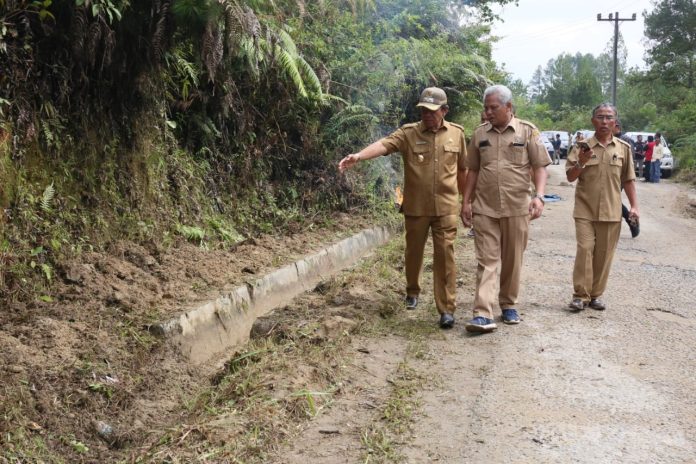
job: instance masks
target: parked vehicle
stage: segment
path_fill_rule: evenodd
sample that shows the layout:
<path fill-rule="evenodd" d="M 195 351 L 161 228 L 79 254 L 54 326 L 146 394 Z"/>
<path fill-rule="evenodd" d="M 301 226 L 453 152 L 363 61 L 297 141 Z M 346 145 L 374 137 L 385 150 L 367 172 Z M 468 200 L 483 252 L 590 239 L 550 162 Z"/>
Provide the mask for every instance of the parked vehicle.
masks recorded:
<path fill-rule="evenodd" d="M 542 134 L 541 137 L 542 141 L 548 152 L 549 156 L 553 157 L 554 151 L 555 151 L 553 146 L 550 141 L 546 136 Z"/>
<path fill-rule="evenodd" d="M 568 133 L 564 131 L 556 130 L 551 130 L 549 131 L 542 131 L 541 134 L 547 137 L 551 141 L 556 138 L 556 134 L 560 134 L 561 144 L 559 157 L 564 158 L 567 156 L 569 145 L 570 138 Z"/>
<path fill-rule="evenodd" d="M 676 167 L 676 161 L 673 157 L 666 138 L 663 134 L 661 137 L 661 143 L 664 147 L 663 152 L 663 157 L 661 161 L 661 178 L 669 178 Z M 625 132 L 635 143 L 638 135 L 642 135 L 643 142 L 647 142 L 648 136 L 654 136 L 654 132 Z"/>

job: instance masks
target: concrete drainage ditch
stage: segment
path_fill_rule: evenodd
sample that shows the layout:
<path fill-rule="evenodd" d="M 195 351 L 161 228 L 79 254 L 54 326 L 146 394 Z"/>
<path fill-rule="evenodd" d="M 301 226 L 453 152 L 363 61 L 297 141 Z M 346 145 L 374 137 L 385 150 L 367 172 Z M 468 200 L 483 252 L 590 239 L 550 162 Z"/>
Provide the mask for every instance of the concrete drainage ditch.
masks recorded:
<path fill-rule="evenodd" d="M 384 244 L 390 239 L 392 232 L 388 227 L 375 227 L 361 232 L 326 248 L 319 252 L 270 273 L 252 283 L 240 286 L 230 291 L 223 292 L 215 299 L 202 304 L 170 320 L 151 326 L 151 332 L 167 338 L 192 362 L 197 363 L 205 362 L 217 353 L 242 344 L 248 340 L 251 327 L 256 319 L 305 291 L 313 289 L 320 281 L 326 279 L 353 264 L 369 251 Z"/>

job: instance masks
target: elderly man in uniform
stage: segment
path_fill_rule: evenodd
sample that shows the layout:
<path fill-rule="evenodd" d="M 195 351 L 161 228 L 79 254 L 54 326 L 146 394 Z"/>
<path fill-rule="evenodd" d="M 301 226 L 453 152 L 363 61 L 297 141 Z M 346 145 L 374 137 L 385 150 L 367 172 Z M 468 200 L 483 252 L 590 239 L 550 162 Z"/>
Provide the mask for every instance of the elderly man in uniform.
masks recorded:
<path fill-rule="evenodd" d="M 420 109 L 421 121 L 403 126 L 390 135 L 368 146 L 357 153 L 348 155 L 340 161 L 338 169 L 342 172 L 359 162 L 396 152 L 401 152 L 404 166 L 404 187 L 401 211 L 404 215 L 406 240 L 405 261 L 406 283 L 406 308 L 412 309 L 416 308 L 421 290 L 419 280 L 423 262 L 424 248 L 430 230 L 432 234 L 434 252 L 433 267 L 434 300 L 440 316 L 439 323 L 441 328 L 451 328 L 454 322 L 456 284 L 456 271 L 454 259 L 454 242 L 457 231 L 459 207 L 458 193 L 463 189 L 466 173 L 466 145 L 463 127 L 444 120 L 449 108 L 445 92 L 441 88 L 431 87 L 423 91 L 417 105 Z"/>
<path fill-rule="evenodd" d="M 469 171 L 465 185 L 461 215 L 465 225 L 473 224 L 475 232 L 475 246 L 477 262 L 477 282 L 474 302 L 473 319 L 464 326 L 468 332 L 489 332 L 496 329 L 493 312 L 497 282 L 497 267 L 500 260 L 500 288 L 498 294 L 498 302 L 502 312 L 502 322 L 515 325 L 521 321 L 516 308 L 520 285 L 520 275 L 527 243 L 529 221 L 541 216 L 544 206 L 543 198 L 547 176 L 546 167 L 551 161 L 538 130 L 532 123 L 514 117 L 511 91 L 503 85 L 495 85 L 485 89 L 483 101 L 487 122 L 477 127 L 469 144 L 467 164 Z M 532 173 L 536 193 L 531 197 Z"/>
<path fill-rule="evenodd" d="M 613 135 L 617 114 L 616 108 L 607 102 L 594 107 L 591 121 L 595 129 L 594 136 L 586 140 L 587 144 L 583 147 L 575 146 L 569 154 L 566 163 L 567 181 L 572 182 L 577 180 L 574 211 L 577 246 L 573 275 L 574 289 L 570 309 L 582 310 L 587 306 L 597 310 L 603 310 L 607 308 L 601 298 L 606 288 L 611 264 L 620 233 L 622 213 L 621 208 L 621 187 L 625 191 L 630 203 L 629 219 L 637 221 L 639 217 L 633 161 L 629 144 Z"/>

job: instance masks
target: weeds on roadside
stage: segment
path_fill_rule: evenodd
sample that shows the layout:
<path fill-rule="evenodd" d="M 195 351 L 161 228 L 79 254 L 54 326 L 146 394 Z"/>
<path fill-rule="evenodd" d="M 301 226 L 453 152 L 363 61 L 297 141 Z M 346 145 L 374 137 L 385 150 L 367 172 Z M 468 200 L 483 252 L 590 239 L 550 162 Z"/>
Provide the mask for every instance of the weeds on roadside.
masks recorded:
<path fill-rule="evenodd" d="M 148 449 L 135 458 L 133 462 L 184 462 L 194 459 L 204 462 L 232 462 L 259 463 L 267 461 L 271 452 L 302 429 L 303 425 L 329 406 L 341 392 L 344 379 L 350 372 L 343 369 L 351 364 L 352 352 L 347 349 L 350 339 L 345 330 L 332 337 L 320 335 L 319 319 L 331 308 L 334 315 L 346 314 L 358 322 L 352 332 L 366 337 L 401 336 L 407 341 L 406 358 L 389 378 L 391 392 L 371 422 L 360 433 L 364 462 L 393 462 L 399 460 L 398 446 L 408 432 L 419 405 L 417 394 L 426 381 L 412 366 L 412 362 L 428 356 L 428 339 L 438 332 L 435 323 L 402 312 L 403 264 L 403 240 L 395 240 L 358 265 L 354 270 L 323 282 L 316 288 L 312 298 L 300 299 L 279 311 L 264 338 L 248 343 L 243 350 L 232 355 L 222 370 L 211 379 L 211 387 L 185 403 L 187 412 L 181 419 L 181 424 L 169 429 Z M 430 313 L 428 308 L 418 314 Z"/>
<path fill-rule="evenodd" d="M 343 338 L 320 344 L 298 331 L 289 338 L 278 340 L 266 339 L 249 343 L 243 352 L 237 353 L 213 379 L 213 386 L 200 394 L 188 404 L 189 416 L 184 420 L 186 424 L 170 430 L 142 458 L 157 459 L 168 454 L 183 456 L 178 445 L 191 438 L 191 430 L 195 427 L 198 445 L 187 447 L 212 458 L 234 462 L 263 462 L 267 452 L 274 448 L 295 430 L 296 425 L 315 416 L 330 403 L 334 394 L 339 388 L 340 368 L 330 367 L 343 365 L 341 349 L 346 342 Z"/>
<path fill-rule="evenodd" d="M 419 402 L 416 395 L 427 380 L 417 373 L 413 368 L 409 366 L 408 361 L 404 361 L 398 367 L 393 377 L 388 381 L 392 386 L 392 390 L 386 402 L 381 410 L 381 416 L 373 421 L 366 429 L 361 432 L 361 441 L 364 447 L 363 462 L 399 462 L 401 457 L 396 448 L 396 444 L 400 442 L 410 429 L 413 415 L 419 406 Z"/>

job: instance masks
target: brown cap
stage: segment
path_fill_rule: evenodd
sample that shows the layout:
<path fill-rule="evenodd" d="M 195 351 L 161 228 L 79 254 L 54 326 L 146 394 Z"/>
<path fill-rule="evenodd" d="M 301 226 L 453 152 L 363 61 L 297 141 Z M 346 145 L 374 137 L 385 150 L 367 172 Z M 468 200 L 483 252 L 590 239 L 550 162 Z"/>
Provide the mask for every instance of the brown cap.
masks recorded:
<path fill-rule="evenodd" d="M 442 89 L 435 87 L 430 87 L 423 90 L 419 99 L 419 103 L 415 106 L 427 108 L 428 110 L 435 111 L 439 109 L 443 105 L 447 105 L 447 97 L 445 93 Z"/>

